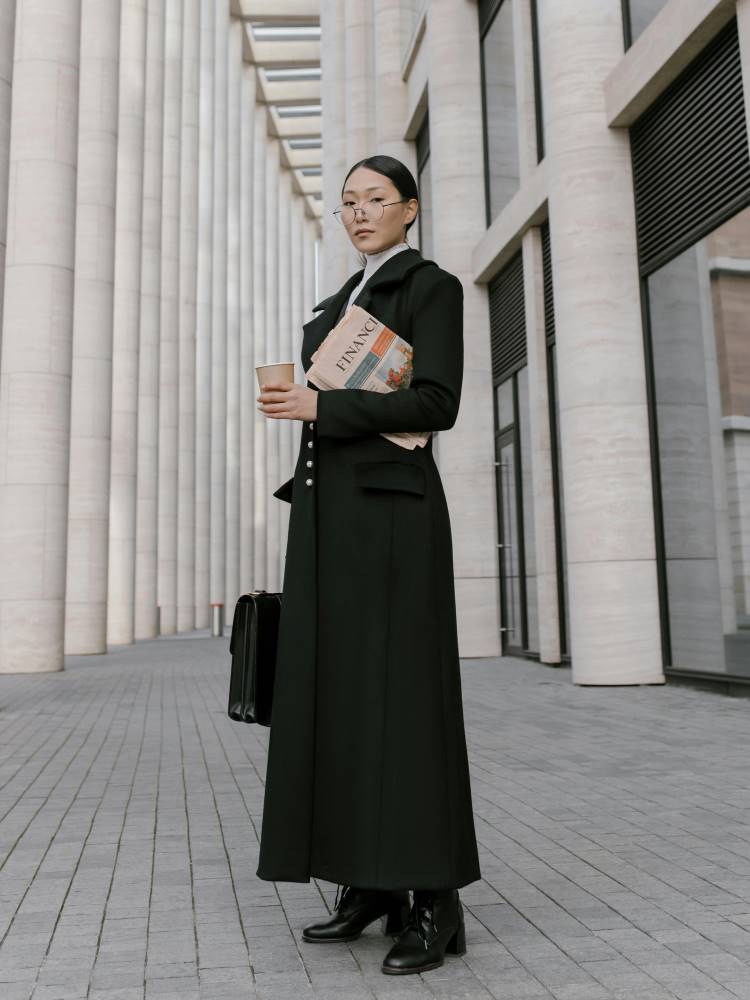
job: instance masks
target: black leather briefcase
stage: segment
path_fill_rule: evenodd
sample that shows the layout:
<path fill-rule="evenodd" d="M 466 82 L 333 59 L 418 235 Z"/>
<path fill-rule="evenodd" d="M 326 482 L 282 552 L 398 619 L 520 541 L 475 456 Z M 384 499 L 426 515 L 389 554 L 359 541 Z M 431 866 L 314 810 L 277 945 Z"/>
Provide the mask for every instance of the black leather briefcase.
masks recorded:
<path fill-rule="evenodd" d="M 278 630 L 282 594 L 259 590 L 242 595 L 236 603 L 229 647 L 231 661 L 228 712 L 231 719 L 270 727 L 275 670 Z"/>

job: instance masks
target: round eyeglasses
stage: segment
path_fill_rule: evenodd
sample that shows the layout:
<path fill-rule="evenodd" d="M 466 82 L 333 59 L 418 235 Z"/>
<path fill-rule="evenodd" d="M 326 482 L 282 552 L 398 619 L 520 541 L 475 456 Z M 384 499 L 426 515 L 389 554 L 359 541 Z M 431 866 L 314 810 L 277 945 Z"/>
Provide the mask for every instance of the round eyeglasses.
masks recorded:
<path fill-rule="evenodd" d="M 366 217 L 367 221 L 376 222 L 383 218 L 384 212 L 384 208 L 390 205 L 402 203 L 410 200 L 403 198 L 390 203 L 384 203 L 380 200 L 370 200 L 365 202 L 363 206 L 341 205 L 332 213 L 343 226 L 347 227 L 352 225 L 356 218 L 356 211 L 367 211 Z"/>

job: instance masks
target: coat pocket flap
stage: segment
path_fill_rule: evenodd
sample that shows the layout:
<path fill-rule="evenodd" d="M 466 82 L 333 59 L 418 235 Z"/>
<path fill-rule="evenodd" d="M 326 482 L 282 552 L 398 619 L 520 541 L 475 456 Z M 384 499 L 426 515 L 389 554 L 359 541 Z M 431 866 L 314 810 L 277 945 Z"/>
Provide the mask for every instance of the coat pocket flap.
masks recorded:
<path fill-rule="evenodd" d="M 354 463 L 355 479 L 358 485 L 362 487 L 391 490 L 400 490 L 421 495 L 425 493 L 425 473 L 423 467 L 414 463 L 410 463 L 393 460 L 363 461 Z"/>
<path fill-rule="evenodd" d="M 273 496 L 290 503 L 292 502 L 292 489 L 294 480 L 293 476 L 273 492 Z"/>

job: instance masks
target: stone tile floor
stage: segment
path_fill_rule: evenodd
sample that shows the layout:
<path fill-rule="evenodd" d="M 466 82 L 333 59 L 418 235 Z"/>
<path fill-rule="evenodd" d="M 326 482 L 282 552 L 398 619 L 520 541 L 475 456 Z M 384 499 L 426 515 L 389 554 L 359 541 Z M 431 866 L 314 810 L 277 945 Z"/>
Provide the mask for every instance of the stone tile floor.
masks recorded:
<path fill-rule="evenodd" d="M 301 941 L 301 926 L 330 909 L 337 886 L 324 882 L 268 884 L 255 877 L 268 730 L 227 719 L 228 642 L 198 633 L 117 648 L 105 656 L 67 657 L 64 672 L 0 677 L 0 1000 L 270 1000 L 410 998 L 525 1000 L 750 1000 L 750 701 L 673 685 L 615 688 L 576 687 L 568 671 L 508 659 L 464 660 L 461 674 L 483 880 L 461 890 L 467 921 L 467 954 L 420 976 L 384 976 L 379 965 L 390 943 L 373 923 L 357 942 L 323 947 Z"/>

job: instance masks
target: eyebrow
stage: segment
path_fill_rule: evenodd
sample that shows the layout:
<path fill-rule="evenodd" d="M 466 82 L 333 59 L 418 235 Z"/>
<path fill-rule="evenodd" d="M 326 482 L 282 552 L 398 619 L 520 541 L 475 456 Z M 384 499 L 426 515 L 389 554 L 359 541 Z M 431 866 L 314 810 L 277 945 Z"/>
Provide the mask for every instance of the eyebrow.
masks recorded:
<path fill-rule="evenodd" d="M 380 185 L 375 186 L 366 188 L 367 192 L 380 189 L 381 190 L 386 190 L 384 186 Z M 349 193 L 355 194 L 357 192 L 352 189 L 347 189 L 342 193 L 346 194 Z"/>

